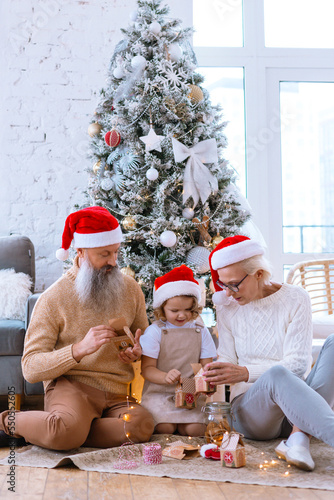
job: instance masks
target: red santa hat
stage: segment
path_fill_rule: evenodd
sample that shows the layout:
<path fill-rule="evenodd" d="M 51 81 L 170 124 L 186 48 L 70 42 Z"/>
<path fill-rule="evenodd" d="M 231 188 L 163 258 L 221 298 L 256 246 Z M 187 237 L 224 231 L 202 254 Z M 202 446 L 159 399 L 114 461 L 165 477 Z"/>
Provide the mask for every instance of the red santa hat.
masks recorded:
<path fill-rule="evenodd" d="M 185 265 L 178 266 L 169 272 L 155 280 L 153 295 L 153 308 L 158 308 L 167 300 L 174 297 L 183 295 L 188 296 L 195 296 L 200 303 L 201 298 L 201 290 L 199 284 L 194 278 L 192 270 Z"/>
<path fill-rule="evenodd" d="M 69 255 L 69 248 L 73 239 L 75 248 L 93 248 L 106 246 L 123 242 L 122 232 L 116 218 L 105 208 L 98 206 L 94 206 L 80 210 L 69 215 L 66 220 L 62 238 L 62 248 L 57 250 L 56 255 L 58 259 L 63 261 L 67 259 Z"/>
<path fill-rule="evenodd" d="M 213 301 L 216 305 L 224 303 L 226 297 L 225 292 L 215 283 L 219 278 L 217 270 L 257 255 L 264 255 L 264 248 L 257 242 L 245 236 L 236 235 L 234 236 L 225 238 L 220 242 L 210 254 L 209 259 L 212 279 L 215 290 L 213 297 Z"/>

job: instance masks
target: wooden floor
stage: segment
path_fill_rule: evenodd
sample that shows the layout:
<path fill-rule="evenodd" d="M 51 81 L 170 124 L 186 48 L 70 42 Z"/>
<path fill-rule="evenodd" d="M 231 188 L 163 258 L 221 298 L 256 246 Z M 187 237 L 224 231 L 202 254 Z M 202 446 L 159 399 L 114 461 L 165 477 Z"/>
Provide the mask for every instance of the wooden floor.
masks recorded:
<path fill-rule="evenodd" d="M 151 500 L 155 499 L 164 500 L 247 500 L 251 499 L 272 500 L 296 499 L 303 500 L 334 500 L 334 491 L 315 490 L 295 488 L 285 488 L 204 481 L 164 478 L 119 474 L 82 471 L 70 466 L 53 469 L 22 467 L 16 467 L 15 476 L 15 492 L 8 491 L 7 474 L 9 470 L 8 466 L 0 466 L 0 499 L 53 500 L 59 499 L 80 500 L 133 500 Z M 2 448 L 0 452 L 0 458 L 6 457 L 10 449 Z"/>
<path fill-rule="evenodd" d="M 7 483 L 9 466 L 0 466 L 0 499 L 49 500 L 63 499 L 76 500 L 155 500 L 251 500 L 256 499 L 267 500 L 283 500 L 287 499 L 312 500 L 334 500 L 334 491 L 329 491 L 294 488 L 272 487 L 205 481 L 164 478 L 119 474 L 82 471 L 73 466 L 69 466 L 53 469 L 22 467 L 17 466 L 15 472 L 15 492 L 8 491 L 9 484 Z M 41 401 L 36 397 L 36 401 L 30 398 L 29 404 L 24 405 L 23 409 L 41 409 Z M 8 456 L 9 448 L 1 448 L 0 453 L 0 459 Z M 4 409 L 3 405 L 7 403 L 0 398 L 0 412 Z"/>

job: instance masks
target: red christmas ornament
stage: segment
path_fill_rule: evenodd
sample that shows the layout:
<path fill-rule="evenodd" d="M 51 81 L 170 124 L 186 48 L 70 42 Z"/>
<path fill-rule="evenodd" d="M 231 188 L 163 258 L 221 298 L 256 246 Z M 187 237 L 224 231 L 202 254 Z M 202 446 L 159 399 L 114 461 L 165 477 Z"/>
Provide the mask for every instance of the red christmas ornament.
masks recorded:
<path fill-rule="evenodd" d="M 113 131 L 108 131 L 105 135 L 105 141 L 107 145 L 111 147 L 115 147 L 119 145 L 121 141 L 121 137 L 119 133 L 115 130 L 111 130 Z"/>

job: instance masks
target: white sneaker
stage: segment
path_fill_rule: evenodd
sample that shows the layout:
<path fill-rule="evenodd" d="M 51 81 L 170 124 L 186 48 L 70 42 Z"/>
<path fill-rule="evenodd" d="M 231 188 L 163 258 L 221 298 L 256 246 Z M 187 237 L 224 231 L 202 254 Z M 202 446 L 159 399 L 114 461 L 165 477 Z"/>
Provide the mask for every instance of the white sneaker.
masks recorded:
<path fill-rule="evenodd" d="M 277 453 L 278 458 L 282 458 L 282 459 L 286 460 L 286 453 L 288 449 L 288 447 L 285 440 L 284 440 L 279 443 L 279 444 L 275 449 L 276 455 Z"/>
<path fill-rule="evenodd" d="M 287 463 L 295 465 L 297 467 L 306 471 L 311 471 L 315 468 L 315 464 L 311 456 L 310 451 L 306 447 L 299 445 L 295 445 L 287 448 L 289 449 L 286 452 L 286 459 Z"/>
<path fill-rule="evenodd" d="M 309 450 L 305 447 L 300 445 L 296 445 L 289 447 L 286 445 L 286 441 L 283 440 L 275 449 L 277 456 L 287 461 L 287 463 L 294 465 L 299 468 L 307 471 L 311 471 L 315 468 L 315 464 L 312 458 Z"/>

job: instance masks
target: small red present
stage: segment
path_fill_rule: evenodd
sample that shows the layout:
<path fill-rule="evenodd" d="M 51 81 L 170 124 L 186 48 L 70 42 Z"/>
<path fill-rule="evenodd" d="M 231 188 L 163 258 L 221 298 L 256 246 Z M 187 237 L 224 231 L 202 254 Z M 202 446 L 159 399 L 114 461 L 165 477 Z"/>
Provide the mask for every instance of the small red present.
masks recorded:
<path fill-rule="evenodd" d="M 196 406 L 197 397 L 195 393 L 195 383 L 194 378 L 183 378 L 182 381 L 177 383 L 175 390 L 175 407 L 189 409 L 195 408 Z"/>

